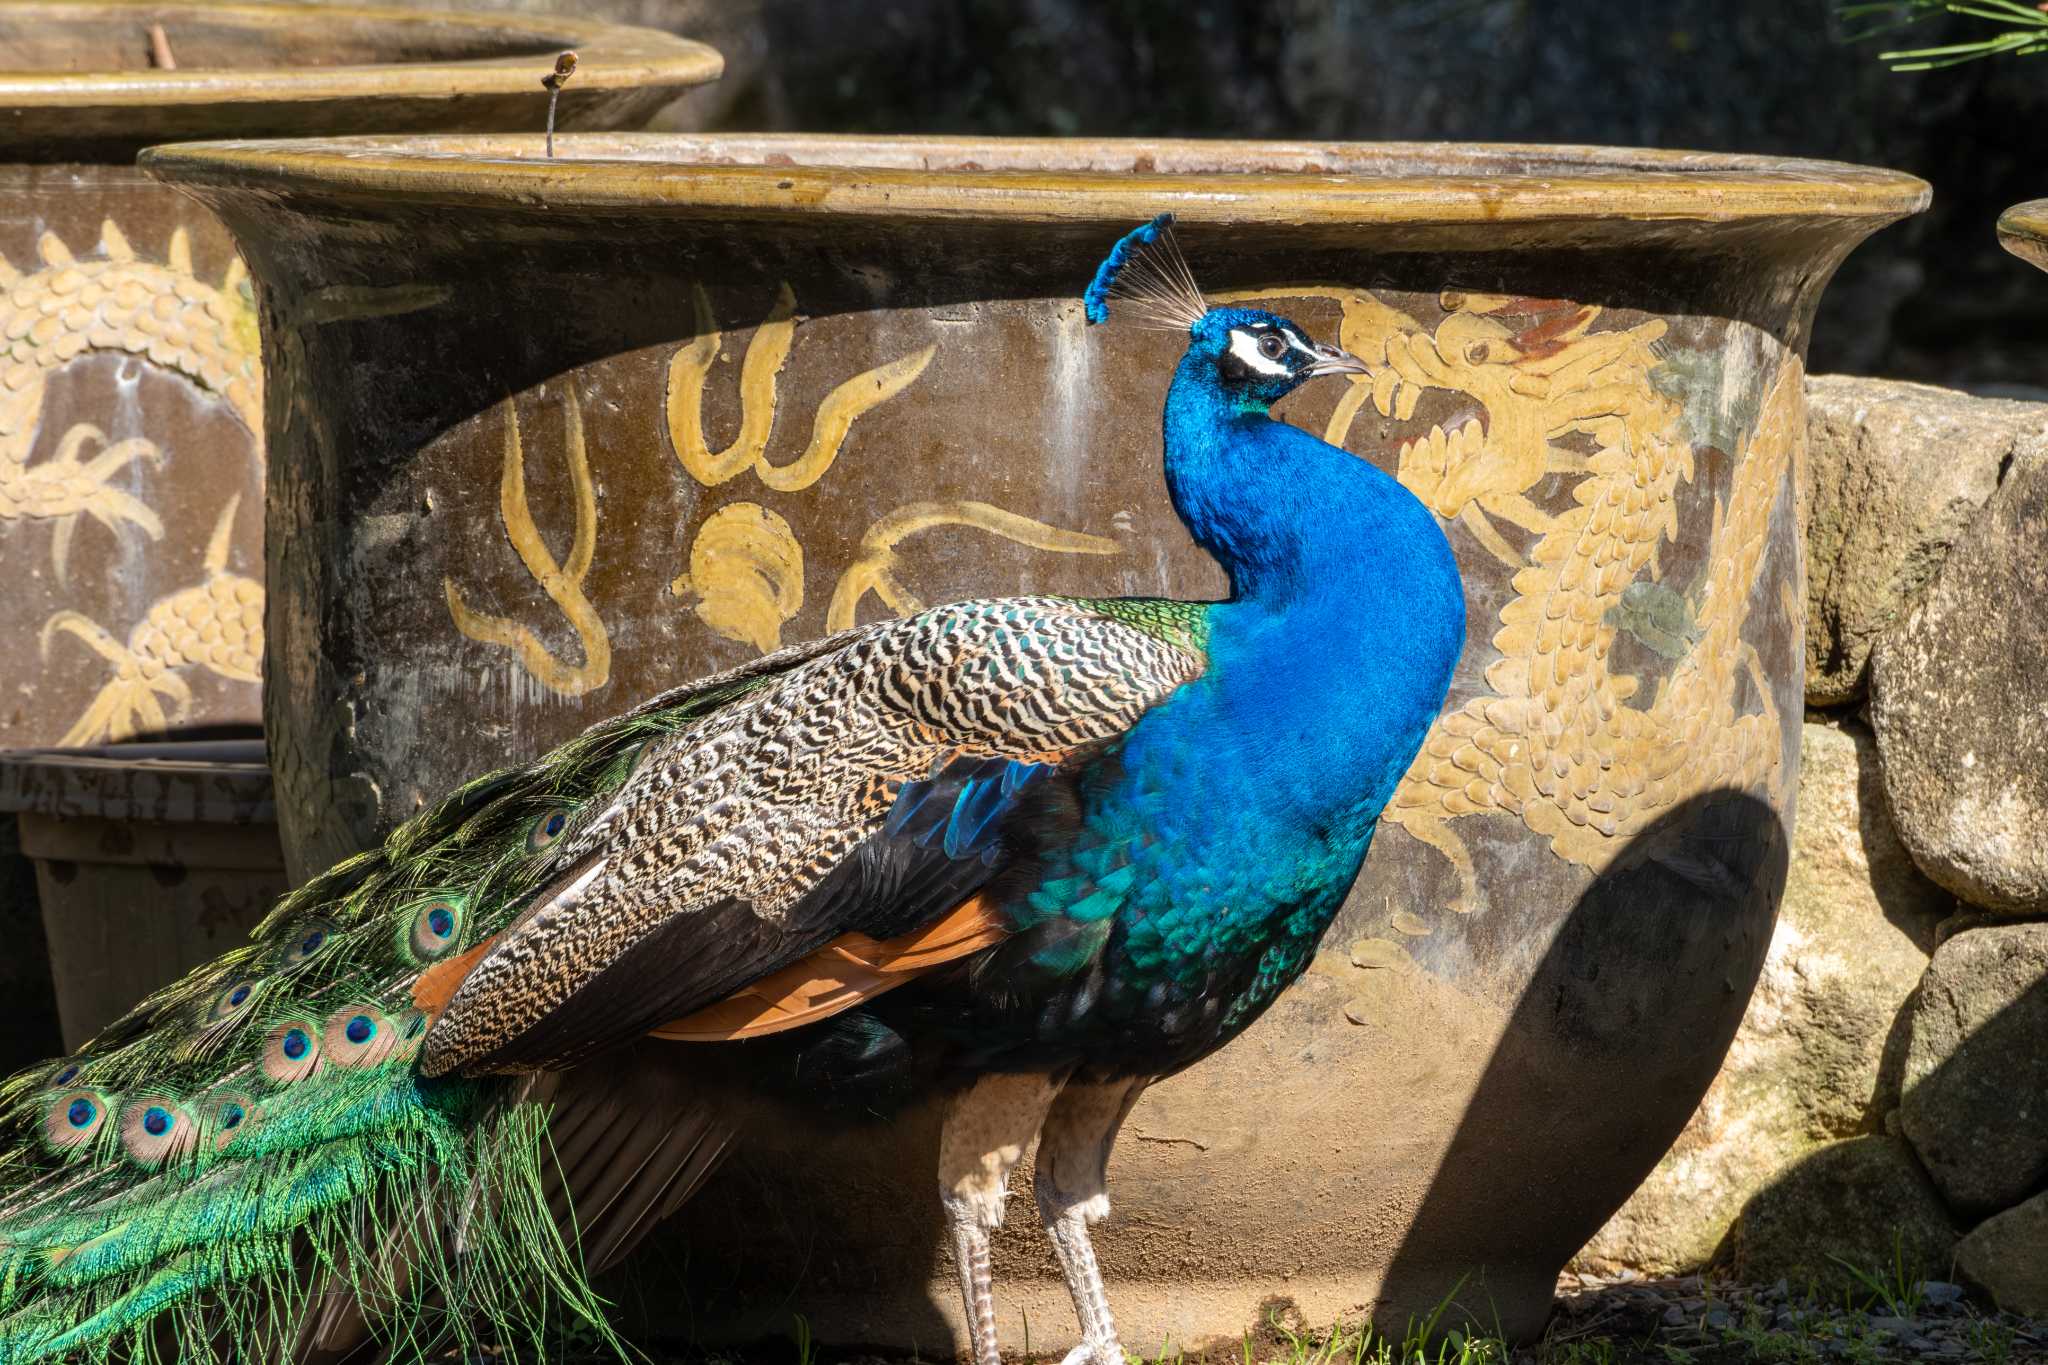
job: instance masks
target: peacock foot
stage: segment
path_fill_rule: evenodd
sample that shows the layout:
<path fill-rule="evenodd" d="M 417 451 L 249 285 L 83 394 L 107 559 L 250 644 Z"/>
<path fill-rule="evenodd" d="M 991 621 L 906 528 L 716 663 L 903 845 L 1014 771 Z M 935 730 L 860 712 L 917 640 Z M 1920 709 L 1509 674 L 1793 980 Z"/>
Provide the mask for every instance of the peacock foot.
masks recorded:
<path fill-rule="evenodd" d="M 1126 1353 L 1118 1340 L 1113 1336 L 1101 1341 L 1084 1341 L 1074 1347 L 1063 1357 L 1061 1365 L 1127 1365 Z"/>

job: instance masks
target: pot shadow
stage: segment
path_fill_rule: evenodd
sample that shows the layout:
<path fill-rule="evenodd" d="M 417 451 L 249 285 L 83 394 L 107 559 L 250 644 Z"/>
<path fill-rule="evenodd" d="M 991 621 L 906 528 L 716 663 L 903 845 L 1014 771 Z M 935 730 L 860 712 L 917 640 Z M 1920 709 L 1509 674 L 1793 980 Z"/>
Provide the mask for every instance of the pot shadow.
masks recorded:
<path fill-rule="evenodd" d="M 1415 1214 L 1388 1265 L 1374 1320 L 1397 1340 L 1441 1311 L 1440 1327 L 1461 1324 L 1521 1341 L 1539 1335 L 1551 1311 L 1557 1273 L 1637 1187 L 1678 1137 L 1725 1059 L 1763 965 L 1788 867 L 1789 833 L 1772 807 L 1743 790 L 1719 789 L 1690 798 L 1630 841 L 1624 853 L 1583 890 L 1526 981 Z"/>

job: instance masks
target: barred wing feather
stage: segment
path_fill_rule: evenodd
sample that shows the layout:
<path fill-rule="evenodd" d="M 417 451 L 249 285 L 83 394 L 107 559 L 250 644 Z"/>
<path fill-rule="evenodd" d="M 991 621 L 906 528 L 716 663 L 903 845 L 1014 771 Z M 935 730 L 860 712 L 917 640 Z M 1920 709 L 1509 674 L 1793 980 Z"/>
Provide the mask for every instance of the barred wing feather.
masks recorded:
<path fill-rule="evenodd" d="M 889 940 L 951 911 L 990 880 L 1005 859 L 1004 827 L 1066 760 L 1111 740 L 1201 668 L 1198 656 L 1096 611 L 1052 598 L 950 606 L 866 631 L 694 726 L 650 746 L 610 806 L 566 838 L 565 869 L 469 972 L 428 1035 L 422 1062 L 428 1075 L 558 1067 L 698 1011 L 850 934 Z"/>

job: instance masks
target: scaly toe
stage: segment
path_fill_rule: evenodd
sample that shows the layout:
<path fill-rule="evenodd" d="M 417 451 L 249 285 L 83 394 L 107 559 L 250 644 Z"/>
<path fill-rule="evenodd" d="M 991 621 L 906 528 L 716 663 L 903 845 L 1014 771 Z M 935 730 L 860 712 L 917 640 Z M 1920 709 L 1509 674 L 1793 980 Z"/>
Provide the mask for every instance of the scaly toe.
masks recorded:
<path fill-rule="evenodd" d="M 1105 1342 L 1083 1342 L 1075 1346 L 1063 1357 L 1061 1365 L 1127 1365 L 1126 1356 L 1119 1342 L 1112 1340 Z"/>

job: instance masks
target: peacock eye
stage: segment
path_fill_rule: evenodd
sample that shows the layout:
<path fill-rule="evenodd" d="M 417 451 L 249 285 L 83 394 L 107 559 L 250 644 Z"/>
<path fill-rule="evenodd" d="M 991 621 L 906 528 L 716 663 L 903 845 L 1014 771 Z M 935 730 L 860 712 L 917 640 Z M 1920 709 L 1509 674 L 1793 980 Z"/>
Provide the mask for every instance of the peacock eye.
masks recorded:
<path fill-rule="evenodd" d="M 302 963 L 312 960 L 328 945 L 331 936 L 329 928 L 322 924 L 315 924 L 302 930 L 298 937 L 291 941 L 287 954 L 287 960 L 292 963 Z"/>
<path fill-rule="evenodd" d="M 425 959 L 442 957 L 456 946 L 462 926 L 460 901 L 444 898 L 426 902 L 416 913 L 408 933 L 410 949 L 415 956 Z"/>
<path fill-rule="evenodd" d="M 222 992 L 215 1004 L 212 1015 L 215 1020 L 224 1020 L 235 1016 L 249 1000 L 253 992 L 253 983 L 249 981 L 241 981 L 233 984 Z"/>
<path fill-rule="evenodd" d="M 567 812 L 557 809 L 545 813 L 536 820 L 529 833 L 529 847 L 537 851 L 553 843 L 565 830 L 568 818 Z"/>
<path fill-rule="evenodd" d="M 1279 360 L 1287 351 L 1287 340 L 1277 333 L 1267 332 L 1260 337 L 1258 344 L 1261 354 L 1268 359 Z"/>

